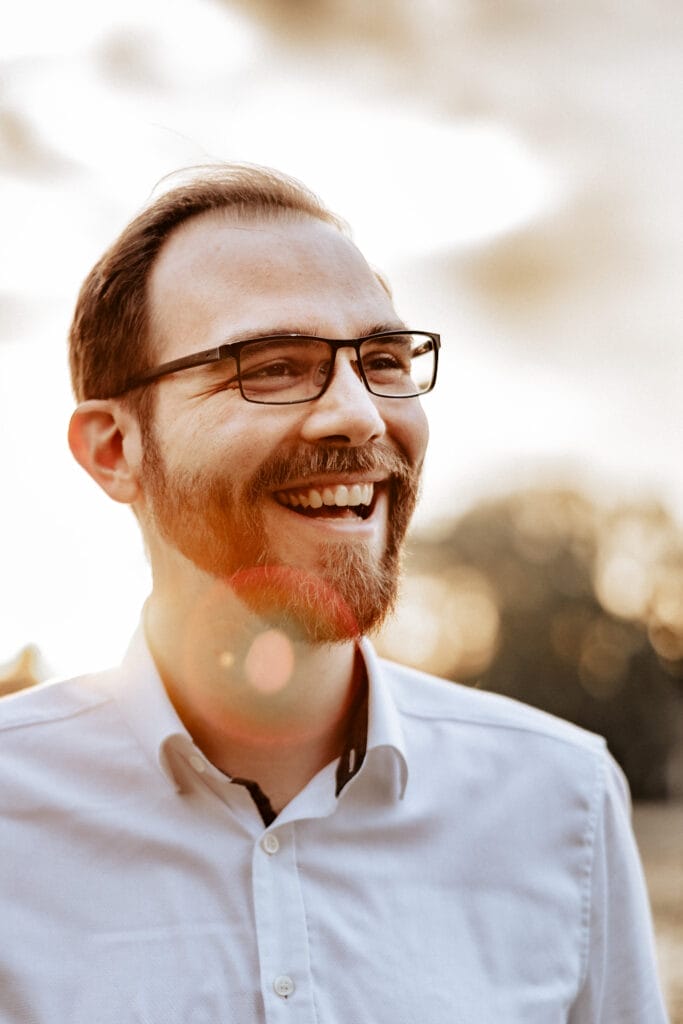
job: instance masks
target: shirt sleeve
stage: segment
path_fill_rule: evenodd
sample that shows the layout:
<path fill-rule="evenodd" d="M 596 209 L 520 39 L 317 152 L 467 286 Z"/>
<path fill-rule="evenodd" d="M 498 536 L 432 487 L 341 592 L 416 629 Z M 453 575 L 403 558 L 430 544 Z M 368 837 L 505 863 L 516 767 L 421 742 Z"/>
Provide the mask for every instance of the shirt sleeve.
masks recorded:
<path fill-rule="evenodd" d="M 569 1017 L 569 1024 L 669 1024 L 657 976 L 653 928 L 645 882 L 631 824 L 631 801 L 627 783 L 620 769 L 610 756 L 605 755 L 603 795 L 595 826 L 590 905 L 587 911 L 587 928 L 584 955 L 584 982 Z"/>

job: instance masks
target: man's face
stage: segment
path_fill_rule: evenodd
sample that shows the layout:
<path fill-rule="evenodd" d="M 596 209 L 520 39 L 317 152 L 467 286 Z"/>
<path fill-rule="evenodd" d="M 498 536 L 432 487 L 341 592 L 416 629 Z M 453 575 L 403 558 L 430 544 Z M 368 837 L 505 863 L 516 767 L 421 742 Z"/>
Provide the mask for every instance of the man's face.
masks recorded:
<path fill-rule="evenodd" d="M 338 351 L 333 378 L 323 396 L 309 403 L 279 406 L 247 403 L 234 386 L 225 387 L 231 369 L 219 364 L 188 370 L 157 384 L 155 419 L 145 439 L 143 480 L 148 522 L 158 545 L 171 547 L 204 572 L 229 582 L 240 598 L 268 620 L 316 642 L 330 642 L 368 631 L 382 620 L 395 598 L 400 547 L 413 509 L 427 437 L 426 421 L 418 400 L 371 397 L 354 369 L 352 348 Z M 384 328 L 402 327 L 390 299 L 355 247 L 333 227 L 314 220 L 238 223 L 222 213 L 209 213 L 185 223 L 166 243 L 153 270 L 149 290 L 155 364 L 246 337 L 284 333 L 304 333 L 332 338 L 356 338 Z"/>

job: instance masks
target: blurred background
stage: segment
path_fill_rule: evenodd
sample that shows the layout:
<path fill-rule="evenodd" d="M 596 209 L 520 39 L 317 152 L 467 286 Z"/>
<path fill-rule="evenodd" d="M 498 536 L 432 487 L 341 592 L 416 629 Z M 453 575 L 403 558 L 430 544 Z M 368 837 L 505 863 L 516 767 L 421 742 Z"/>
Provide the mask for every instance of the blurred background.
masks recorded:
<path fill-rule="evenodd" d="M 121 656 L 150 583 L 133 516 L 108 502 L 69 457 L 64 436 L 71 405 L 64 340 L 79 284 L 93 263 L 163 176 L 179 167 L 221 159 L 265 162 L 300 177 L 350 222 L 361 250 L 392 281 L 399 311 L 411 326 L 441 332 L 444 344 L 440 388 L 425 400 L 433 434 L 422 504 L 413 532 L 402 603 L 380 644 L 390 656 L 456 679 L 521 698 L 604 734 L 629 778 L 657 923 L 661 967 L 675 1023 L 683 1018 L 683 747 L 683 500 L 681 388 L 683 381 L 682 298 L 683 20 L 678 0 L 301 0 L 125 0 L 107 8 L 74 0 L 29 0 L 0 16 L 0 439 L 3 479 L 0 545 L 0 692 L 48 677 L 106 665 Z"/>

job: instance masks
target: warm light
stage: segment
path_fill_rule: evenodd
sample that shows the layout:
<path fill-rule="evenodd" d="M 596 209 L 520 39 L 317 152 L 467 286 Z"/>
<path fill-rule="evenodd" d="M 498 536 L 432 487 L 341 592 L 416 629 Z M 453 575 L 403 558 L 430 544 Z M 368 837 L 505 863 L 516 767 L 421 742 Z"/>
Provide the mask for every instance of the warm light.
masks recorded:
<path fill-rule="evenodd" d="M 658 624 L 683 634 L 683 570 L 679 570 L 677 574 L 672 571 L 670 574 L 662 573 L 658 576 L 652 604 L 652 617 Z"/>
<path fill-rule="evenodd" d="M 622 626 L 603 617 L 599 617 L 593 621 L 584 634 L 579 657 L 579 677 L 582 686 L 590 695 L 603 700 L 612 697 L 625 682 L 633 646 L 629 641 L 628 627 Z"/>
<path fill-rule="evenodd" d="M 63 436 L 71 407 L 63 342 L 78 288 L 86 272 L 162 176 L 182 166 L 220 159 L 262 162 L 299 175 L 350 222 L 361 250 L 390 277 L 402 315 L 443 335 L 441 384 L 425 402 L 432 437 L 418 524 L 454 516 L 482 496 L 518 487 L 528 466 L 580 476 L 586 470 L 635 488 L 647 487 L 683 509 L 677 381 L 681 370 L 674 301 L 678 268 L 670 259 L 638 259 L 638 253 L 674 252 L 669 243 L 674 218 L 667 188 L 612 189 L 615 206 L 600 201 L 614 174 L 665 174 L 675 182 L 678 153 L 665 116 L 647 122 L 657 160 L 630 161 L 626 140 L 640 140 L 646 108 L 672 111 L 676 89 L 658 93 L 667 76 L 640 75 L 640 103 L 623 102 L 629 89 L 596 94 L 600 116 L 612 114 L 628 128 L 596 164 L 590 128 L 593 118 L 580 84 L 572 92 L 582 98 L 560 134 L 542 130 L 559 119 L 551 96 L 528 107 L 527 67 L 505 60 L 480 80 L 452 56 L 499 44 L 499 24 L 453 17 L 447 0 L 434 5 L 434 19 L 415 15 L 407 50 L 367 50 L 342 35 L 322 47 L 265 27 L 274 5 L 203 0 L 122 0 L 114 5 L 24 0 L 2 24 L 3 93 L 0 210 L 6 244 L 0 300 L 0 420 L 4 496 L 0 537 L 0 659 L 10 659 L 27 643 L 36 642 L 53 670 L 72 674 L 120 660 L 151 582 L 132 516 L 107 500 L 70 460 Z M 496 607 L 470 594 L 469 638 L 429 623 L 406 646 L 448 665 L 456 650 L 487 649 Z M 605 604 L 628 616 L 642 613 L 647 589 L 639 568 L 653 562 L 638 549 L 613 547 L 601 586 Z M 559 533 L 548 534 L 532 509 L 520 525 L 519 552 L 536 563 L 552 558 Z M 514 35 L 531 58 L 547 49 L 538 26 L 521 20 Z M 492 272 L 478 292 L 465 272 L 475 264 Z M 620 60 L 611 71 L 630 88 L 635 71 Z M 633 558 L 632 566 L 611 564 L 614 552 Z M 288 23 L 284 3 L 276 23 Z"/>
<path fill-rule="evenodd" d="M 483 672 L 489 665 L 495 653 L 499 629 L 499 615 L 493 592 L 485 577 L 476 570 L 462 567 L 445 578 L 422 576 L 411 577 L 405 581 L 397 612 L 382 633 L 380 648 L 389 656 L 404 663 L 432 672 L 467 677 Z"/>
<path fill-rule="evenodd" d="M 294 667 L 294 651 L 290 640 L 283 632 L 273 629 L 260 634 L 254 640 L 246 657 L 244 666 L 246 678 L 253 688 L 263 694 L 273 694 L 283 689 L 291 678 Z"/>
<path fill-rule="evenodd" d="M 635 556 L 628 554 L 615 553 L 606 558 L 598 568 L 595 585 L 598 598 L 605 609 L 622 618 L 633 619 L 641 618 L 645 615 L 652 591 L 652 579 L 650 567 Z"/>
<path fill-rule="evenodd" d="M 680 568 L 677 573 L 673 569 L 668 572 L 663 571 L 658 576 L 652 604 L 648 632 L 650 642 L 659 655 L 666 660 L 673 662 L 683 659 L 683 579 Z"/>

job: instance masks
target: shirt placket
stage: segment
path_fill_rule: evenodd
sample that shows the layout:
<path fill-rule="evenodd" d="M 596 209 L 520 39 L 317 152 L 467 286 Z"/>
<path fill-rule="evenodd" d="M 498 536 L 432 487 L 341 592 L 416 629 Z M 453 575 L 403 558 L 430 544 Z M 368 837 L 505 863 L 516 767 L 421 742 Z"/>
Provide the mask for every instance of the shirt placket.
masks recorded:
<path fill-rule="evenodd" d="M 254 846 L 252 863 L 253 895 L 263 1001 L 267 1024 L 284 1024 L 289 1021 L 298 1024 L 319 1024 L 314 1004 L 307 922 L 296 855 L 296 840 L 295 823 L 274 826 L 262 834 Z"/>

